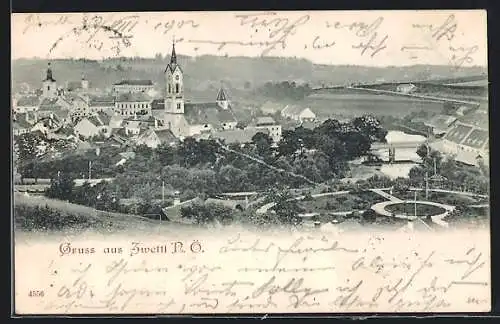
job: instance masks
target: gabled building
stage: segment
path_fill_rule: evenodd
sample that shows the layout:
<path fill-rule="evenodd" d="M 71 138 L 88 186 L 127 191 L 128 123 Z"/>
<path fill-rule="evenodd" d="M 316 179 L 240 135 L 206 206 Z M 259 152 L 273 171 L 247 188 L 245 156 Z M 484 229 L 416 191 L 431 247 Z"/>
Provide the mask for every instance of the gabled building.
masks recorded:
<path fill-rule="evenodd" d="M 151 148 L 156 148 L 162 144 L 166 144 L 172 146 L 176 145 L 178 142 L 177 138 L 174 136 L 170 130 L 163 130 L 145 129 L 139 136 L 135 142 L 136 145 L 145 145 Z"/>
<path fill-rule="evenodd" d="M 88 139 L 97 136 L 102 136 L 106 138 L 111 136 L 111 128 L 107 125 L 106 125 L 104 121 L 100 119 L 99 115 L 93 115 L 95 116 L 85 117 L 76 124 L 74 128 L 75 135 L 84 139 Z"/>
<path fill-rule="evenodd" d="M 286 118 L 298 121 L 314 121 L 316 118 L 316 114 L 309 108 L 303 108 L 299 106 L 295 105 L 287 105 L 281 112 L 281 117 Z"/>

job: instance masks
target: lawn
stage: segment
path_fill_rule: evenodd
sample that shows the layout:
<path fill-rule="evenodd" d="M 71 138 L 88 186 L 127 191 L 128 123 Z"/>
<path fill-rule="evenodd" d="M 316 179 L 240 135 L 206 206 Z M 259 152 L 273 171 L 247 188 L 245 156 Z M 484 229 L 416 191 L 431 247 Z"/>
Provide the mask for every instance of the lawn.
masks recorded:
<path fill-rule="evenodd" d="M 486 202 L 485 199 L 476 198 L 457 194 L 450 193 L 434 192 L 429 192 L 427 200 L 425 197 L 425 192 L 419 191 L 417 194 L 417 200 L 426 200 L 439 203 L 455 206 L 464 205 L 472 205 Z M 394 196 L 395 196 L 403 200 L 414 200 L 415 196 L 414 191 L 408 191 L 403 193 L 399 192 L 394 192 Z"/>
<path fill-rule="evenodd" d="M 372 205 L 386 200 L 384 198 L 370 191 L 359 191 L 359 192 L 342 195 L 328 196 L 324 196 L 310 199 L 306 199 L 299 201 L 299 206 L 304 209 L 304 213 L 315 213 L 326 214 L 334 212 L 350 212 L 356 210 L 367 210 Z"/>

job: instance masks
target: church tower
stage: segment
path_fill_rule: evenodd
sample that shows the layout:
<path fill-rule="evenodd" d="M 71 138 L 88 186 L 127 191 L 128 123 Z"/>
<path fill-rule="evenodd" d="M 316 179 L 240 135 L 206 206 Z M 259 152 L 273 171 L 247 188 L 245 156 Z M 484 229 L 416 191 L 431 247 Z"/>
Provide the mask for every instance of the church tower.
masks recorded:
<path fill-rule="evenodd" d="M 164 105 L 165 109 L 164 124 L 176 137 L 181 138 L 189 135 L 189 126 L 184 117 L 184 96 L 183 73 L 182 69 L 177 63 L 177 59 L 175 49 L 175 42 L 174 40 L 172 47 L 170 62 L 167 66 L 164 72 L 165 76 L 165 90 Z"/>
<path fill-rule="evenodd" d="M 225 110 L 227 110 L 229 107 L 229 102 L 226 94 L 223 87 L 222 82 L 221 83 L 221 87 L 217 95 L 216 101 L 219 106 L 220 107 Z"/>
<path fill-rule="evenodd" d="M 184 114 L 184 97 L 183 74 L 182 70 L 177 63 L 177 59 L 175 49 L 175 41 L 172 47 L 172 52 L 170 62 L 167 66 L 165 72 L 166 89 L 165 90 L 165 112 L 168 114 Z"/>
<path fill-rule="evenodd" d="M 46 71 L 46 76 L 44 80 L 43 81 L 43 88 L 42 92 L 44 98 L 53 98 L 57 97 L 57 87 L 56 80 L 53 78 L 51 66 L 50 62 L 49 61 L 48 66 L 48 67 Z"/>

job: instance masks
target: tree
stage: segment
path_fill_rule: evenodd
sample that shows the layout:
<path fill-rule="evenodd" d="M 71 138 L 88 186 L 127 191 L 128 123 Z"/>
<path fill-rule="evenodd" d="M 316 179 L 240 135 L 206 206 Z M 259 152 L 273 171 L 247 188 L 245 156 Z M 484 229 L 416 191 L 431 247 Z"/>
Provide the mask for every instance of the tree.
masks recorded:
<path fill-rule="evenodd" d="M 261 132 L 257 132 L 252 138 L 252 141 L 256 148 L 257 154 L 264 159 L 264 160 L 269 162 L 271 157 L 272 157 L 272 150 L 271 146 L 273 142 L 273 141 L 269 135 Z"/>
<path fill-rule="evenodd" d="M 278 219 L 282 224 L 297 224 L 301 223 L 302 219 L 298 215 L 302 209 L 299 205 L 296 199 L 293 198 L 290 193 L 286 188 L 277 189 L 270 189 L 268 196 L 271 202 L 275 204 L 271 209 L 275 212 Z"/>
<path fill-rule="evenodd" d="M 368 137 L 370 140 L 375 141 L 385 142 L 385 138 L 387 134 L 387 130 L 382 127 L 380 121 L 372 115 L 366 115 L 354 118 L 351 122 L 355 129 L 356 129 L 364 135 Z"/>
<path fill-rule="evenodd" d="M 74 183 L 74 179 L 69 175 L 63 172 L 60 176 L 54 179 L 51 179 L 51 183 L 50 187 L 46 191 L 46 197 L 69 201 L 72 200 L 73 195 Z"/>
<path fill-rule="evenodd" d="M 36 147 L 41 144 L 41 138 L 37 136 L 32 133 L 27 133 L 19 136 L 16 142 L 16 145 L 18 157 L 19 169 L 21 176 L 21 182 L 24 178 L 31 177 L 35 178 L 35 184 L 37 181 L 38 174 L 37 169 L 37 158 L 39 157 L 40 153 Z"/>

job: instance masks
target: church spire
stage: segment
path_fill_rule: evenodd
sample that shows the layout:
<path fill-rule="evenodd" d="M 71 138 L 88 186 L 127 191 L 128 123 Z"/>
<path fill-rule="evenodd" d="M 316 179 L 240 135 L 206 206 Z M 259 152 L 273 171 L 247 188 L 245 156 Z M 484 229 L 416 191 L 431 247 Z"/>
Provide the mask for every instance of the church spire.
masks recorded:
<path fill-rule="evenodd" d="M 217 95 L 217 99 L 215 100 L 220 101 L 227 101 L 227 97 L 224 90 L 223 86 L 223 82 L 221 80 L 221 84 L 220 89 Z"/>
<path fill-rule="evenodd" d="M 177 59 L 175 49 L 175 37 L 174 37 L 172 45 L 172 50 L 170 62 L 172 64 L 177 64 Z"/>

